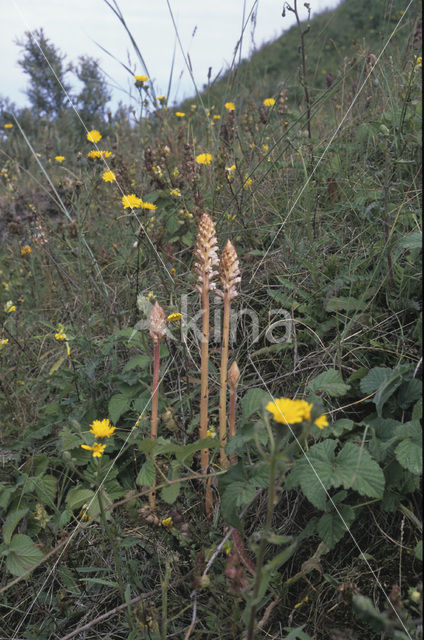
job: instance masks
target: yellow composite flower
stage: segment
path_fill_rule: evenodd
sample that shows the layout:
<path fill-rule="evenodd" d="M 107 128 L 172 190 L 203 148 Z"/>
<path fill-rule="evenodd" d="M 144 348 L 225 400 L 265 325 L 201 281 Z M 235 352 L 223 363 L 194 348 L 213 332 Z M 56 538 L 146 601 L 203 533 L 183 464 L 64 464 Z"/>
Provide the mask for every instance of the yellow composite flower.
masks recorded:
<path fill-rule="evenodd" d="M 196 161 L 198 164 L 202 164 L 206 165 L 211 163 L 213 159 L 213 156 L 209 153 L 203 153 L 196 156 Z"/>
<path fill-rule="evenodd" d="M 87 133 L 86 137 L 89 142 L 96 143 L 102 138 L 102 136 L 98 130 L 92 130 Z"/>
<path fill-rule="evenodd" d="M 30 246 L 28 245 L 26 245 L 21 248 L 21 256 L 23 256 L 28 255 L 32 253 L 32 250 Z"/>
<path fill-rule="evenodd" d="M 234 102 L 226 102 L 224 106 L 229 111 L 233 111 L 235 110 L 235 106 Z"/>
<path fill-rule="evenodd" d="M 252 178 L 248 177 L 250 178 L 246 178 L 243 186 L 246 190 L 250 188 L 252 184 Z"/>
<path fill-rule="evenodd" d="M 57 155 L 59 156 L 55 156 L 55 158 L 54 158 L 56 162 L 61 163 L 65 160 L 65 157 L 63 156 Z"/>
<path fill-rule="evenodd" d="M 167 101 L 167 96 L 163 95 L 164 96 L 157 96 L 157 100 L 162 104 L 162 103 L 166 103 Z"/>
<path fill-rule="evenodd" d="M 141 208 L 147 210 L 156 210 L 157 208 L 158 207 L 154 204 L 149 202 L 141 201 L 140 209 Z"/>
<path fill-rule="evenodd" d="M 176 197 L 181 197 L 181 193 L 180 189 L 176 188 L 170 190 L 170 195 L 172 195 Z"/>
<path fill-rule="evenodd" d="M 6 123 L 5 125 L 4 123 L 4 127 L 5 129 L 9 129 L 13 128 L 14 125 L 11 123 Z"/>
<path fill-rule="evenodd" d="M 82 443 L 81 448 L 88 450 L 93 452 L 92 453 L 93 457 L 97 457 L 100 458 L 103 454 L 106 447 L 106 445 L 95 442 L 93 446 L 86 445 Z"/>
<path fill-rule="evenodd" d="M 116 176 L 114 172 L 109 170 L 103 173 L 102 178 L 105 182 L 112 182 L 116 181 Z"/>
<path fill-rule="evenodd" d="M 128 195 L 124 195 L 122 198 L 122 203 L 125 209 L 126 208 L 141 208 L 141 207 L 143 203 L 142 199 L 138 197 L 134 194 L 130 194 Z"/>
<path fill-rule="evenodd" d="M 5 339 L 0 339 L 0 350 L 5 346 L 8 344 L 9 340 L 8 338 L 3 338 Z"/>
<path fill-rule="evenodd" d="M 138 82 L 146 82 L 150 80 L 150 78 L 146 75 L 140 74 L 142 75 L 134 75 L 134 79 Z"/>
<path fill-rule="evenodd" d="M 16 307 L 11 300 L 10 300 L 6 302 L 4 306 L 4 310 L 6 313 L 10 313 L 16 311 Z"/>
<path fill-rule="evenodd" d="M 185 117 L 186 114 L 183 112 L 177 112 L 175 113 L 176 117 L 181 118 Z"/>
<path fill-rule="evenodd" d="M 219 120 L 221 117 L 221 115 L 217 114 L 215 114 L 212 116 L 214 120 Z"/>
<path fill-rule="evenodd" d="M 173 312 L 175 313 L 171 313 L 167 318 L 167 321 L 171 322 L 175 322 L 180 320 L 182 318 L 182 314 L 178 312 Z"/>
<path fill-rule="evenodd" d="M 66 341 L 67 339 L 67 338 L 66 334 L 61 332 L 57 332 L 55 335 L 55 339 L 58 341 Z"/>
<path fill-rule="evenodd" d="M 284 424 L 296 424 L 304 421 L 311 422 L 311 411 L 314 405 L 304 400 L 294 400 L 287 398 L 280 398 L 266 404 L 266 410 L 272 413 L 275 421 Z M 313 422 L 318 428 L 322 429 L 328 425 L 328 420 L 324 413 Z"/>
<path fill-rule="evenodd" d="M 93 150 L 88 153 L 87 152 L 87 157 L 91 159 L 100 158 L 107 158 L 111 156 L 112 152 L 105 150 Z"/>
<path fill-rule="evenodd" d="M 267 98 L 263 100 L 263 105 L 267 107 L 273 107 L 275 104 L 275 99 L 273 98 Z"/>
<path fill-rule="evenodd" d="M 161 522 L 162 526 L 166 528 L 172 528 L 174 523 L 171 517 L 168 517 L 161 520 Z"/>
<path fill-rule="evenodd" d="M 105 438 L 105 437 L 109 438 L 113 434 L 117 427 L 111 425 L 109 419 L 104 419 L 102 420 L 94 420 L 90 427 L 91 427 L 90 432 L 94 434 L 95 438 Z"/>

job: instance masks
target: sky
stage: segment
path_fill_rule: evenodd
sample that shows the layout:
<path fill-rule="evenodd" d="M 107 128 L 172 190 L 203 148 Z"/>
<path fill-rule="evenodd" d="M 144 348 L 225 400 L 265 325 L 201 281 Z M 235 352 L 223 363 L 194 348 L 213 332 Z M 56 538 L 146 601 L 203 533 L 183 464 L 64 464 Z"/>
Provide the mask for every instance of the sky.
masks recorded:
<path fill-rule="evenodd" d="M 116 0 L 146 63 L 148 75 L 153 81 L 157 95 L 167 95 L 174 50 L 175 58 L 169 104 L 195 95 L 194 86 L 182 54 L 190 59 L 194 79 L 200 91 L 207 80 L 208 69 L 212 66 L 212 79 L 231 64 L 236 45 L 240 37 L 243 17 L 247 23 L 243 38 L 242 57 L 246 59 L 253 49 L 277 38 L 295 22 L 292 12 L 282 17 L 283 0 L 174 0 Z M 79 56 L 88 55 L 98 59 L 100 67 L 106 74 L 113 96 L 111 107 L 116 107 L 120 101 L 130 105 L 133 79 L 118 61 L 134 69 L 137 74 L 145 73 L 134 52 L 129 38 L 122 25 L 104 0 L 4 0 L 9 11 L 3 11 L 0 29 L 0 95 L 9 98 L 19 106 L 27 104 L 24 92 L 28 80 L 18 64 L 20 49 L 16 41 L 23 38 L 26 31 L 42 28 L 51 42 L 67 55 L 67 61 L 76 63 Z M 327 8 L 334 8 L 341 0 L 310 0 L 311 16 Z M 303 0 L 298 1 L 301 18 L 307 18 Z M 248 19 L 253 7 L 257 9 L 255 23 Z M 178 41 L 170 10 L 173 14 L 179 37 Z M 99 45 L 111 53 L 117 60 L 103 52 Z M 111 5 L 115 0 L 107 0 Z"/>

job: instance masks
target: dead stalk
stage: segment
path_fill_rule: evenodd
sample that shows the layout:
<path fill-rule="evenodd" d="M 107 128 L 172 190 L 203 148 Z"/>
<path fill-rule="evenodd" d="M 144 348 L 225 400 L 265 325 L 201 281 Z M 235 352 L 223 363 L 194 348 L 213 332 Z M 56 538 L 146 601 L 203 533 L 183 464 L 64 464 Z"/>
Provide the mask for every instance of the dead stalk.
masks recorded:
<path fill-rule="evenodd" d="M 150 334 L 153 340 L 154 346 L 154 367 L 153 376 L 152 399 L 151 428 L 151 439 L 156 441 L 157 437 L 158 407 L 158 395 L 160 364 L 160 339 L 164 336 L 166 323 L 164 310 L 156 300 L 150 316 Z M 155 493 L 153 490 L 149 495 L 149 504 L 153 509 L 155 506 Z M 153 489 L 156 483 L 154 481 Z"/>
<path fill-rule="evenodd" d="M 211 281 L 217 273 L 213 268 L 219 264 L 217 253 L 217 240 L 213 221 L 209 214 L 205 212 L 200 219 L 194 254 L 198 261 L 195 265 L 195 269 L 198 275 L 198 283 L 196 287 L 201 296 L 202 316 L 201 372 L 200 426 L 200 439 L 207 439 L 208 423 L 208 397 L 209 393 L 208 384 L 209 336 L 209 317 L 210 313 L 209 300 L 209 291 L 216 287 Z M 205 500 L 205 509 L 208 516 L 212 514 L 212 492 L 209 480 L 206 485 Z M 202 472 L 206 472 L 209 462 L 209 449 L 201 449 L 201 462 Z"/>
<path fill-rule="evenodd" d="M 227 418 L 226 405 L 227 383 L 228 357 L 230 318 L 231 301 L 237 296 L 236 286 L 240 279 L 239 263 L 236 251 L 230 240 L 227 240 L 222 254 L 219 270 L 219 274 L 222 290 L 217 293 L 223 297 L 224 309 L 220 376 L 219 422 L 220 454 L 220 459 L 221 467 L 225 469 L 228 463 L 225 448 L 227 440 Z"/>

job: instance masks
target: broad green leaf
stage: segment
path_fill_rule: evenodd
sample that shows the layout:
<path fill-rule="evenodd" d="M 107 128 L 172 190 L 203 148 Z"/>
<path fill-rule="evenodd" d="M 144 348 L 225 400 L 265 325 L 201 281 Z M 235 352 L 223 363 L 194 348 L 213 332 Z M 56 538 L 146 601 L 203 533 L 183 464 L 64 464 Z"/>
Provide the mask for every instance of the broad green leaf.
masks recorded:
<path fill-rule="evenodd" d="M 404 468 L 415 474 L 420 475 L 422 468 L 422 450 L 421 446 L 409 438 L 407 438 L 399 443 L 395 450 L 396 458 L 403 468 Z"/>
<path fill-rule="evenodd" d="M 53 503 L 56 494 L 57 486 L 57 478 L 51 475 L 43 475 L 37 479 L 37 483 L 35 487 L 38 498 L 40 502 L 44 505 Z"/>
<path fill-rule="evenodd" d="M 336 440 L 325 440 L 310 448 L 303 458 L 299 459 L 296 463 L 296 467 L 291 472 L 287 478 L 285 485 L 288 490 L 296 486 L 300 485 L 303 493 L 314 506 L 322 510 L 325 508 L 327 494 L 325 490 L 332 486 L 333 465 L 335 458 L 335 449 L 337 445 Z"/>
<path fill-rule="evenodd" d="M 365 377 L 361 379 L 360 384 L 360 388 L 363 393 L 368 395 L 376 391 L 386 380 L 393 372 L 393 370 L 389 368 L 385 367 L 375 367 L 371 369 Z"/>
<path fill-rule="evenodd" d="M 321 539 L 331 550 L 337 543 L 344 535 L 355 519 L 355 511 L 350 505 L 338 505 L 338 512 L 334 511 L 322 515 L 317 524 L 317 530 Z"/>
<path fill-rule="evenodd" d="M 406 409 L 420 399 L 422 395 L 422 382 L 419 380 L 414 378 L 406 382 L 402 383 L 399 389 L 397 400 L 399 405 L 402 409 Z"/>
<path fill-rule="evenodd" d="M 256 494 L 256 489 L 254 485 L 244 482 L 236 481 L 227 486 L 222 495 L 221 500 L 221 512 L 224 519 L 227 523 L 240 529 L 240 521 L 238 515 L 240 509 L 254 498 Z"/>
<path fill-rule="evenodd" d="M 92 498 L 94 494 L 93 490 L 80 487 L 75 487 L 70 489 L 68 493 L 66 498 L 66 502 L 68 507 L 73 510 L 80 509 L 84 504 L 88 504 Z"/>
<path fill-rule="evenodd" d="M 423 558 L 423 543 L 421 539 L 417 544 L 414 550 L 414 554 L 416 558 L 422 562 Z"/>
<path fill-rule="evenodd" d="M 114 395 L 110 398 L 108 408 L 108 412 L 111 422 L 115 424 L 119 420 L 120 416 L 126 412 L 130 408 L 131 400 L 127 395 L 121 393 Z"/>
<path fill-rule="evenodd" d="M 270 481 L 270 468 L 268 463 L 264 462 L 258 462 L 250 471 L 250 482 L 254 484 L 256 487 L 263 488 L 268 488 Z"/>
<path fill-rule="evenodd" d="M 31 568 L 32 566 L 41 561 L 44 556 L 43 552 L 36 546 L 29 536 L 22 534 L 17 534 L 13 536 L 10 545 L 6 564 L 7 568 L 12 575 L 19 576 L 23 574 Z"/>
<path fill-rule="evenodd" d="M 332 297 L 327 300 L 325 304 L 325 309 L 327 312 L 346 311 L 356 311 L 363 310 L 365 306 L 364 300 L 357 299 L 352 297 Z"/>
<path fill-rule="evenodd" d="M 345 418 L 341 418 L 329 425 L 329 428 L 323 430 L 323 435 L 327 435 L 326 434 L 338 437 L 343 433 L 352 430 L 354 426 L 354 422 L 352 420 Z"/>
<path fill-rule="evenodd" d="M 13 533 L 16 527 L 28 512 L 28 508 L 27 508 L 16 511 L 9 514 L 4 522 L 2 529 L 3 536 L 4 542 L 8 545 L 10 544 Z"/>
<path fill-rule="evenodd" d="M 333 397 L 338 397 L 344 395 L 350 389 L 350 385 L 345 384 L 339 371 L 330 368 L 329 370 L 325 371 L 312 380 L 308 385 L 309 390 L 315 393 L 319 391 L 326 393 Z"/>
<path fill-rule="evenodd" d="M 173 483 L 163 488 L 160 493 L 161 497 L 165 502 L 169 504 L 173 504 L 177 498 L 181 489 L 181 483 Z"/>
<path fill-rule="evenodd" d="M 148 356 L 139 354 L 131 358 L 125 365 L 123 369 L 123 373 L 129 371 L 137 367 L 144 369 L 149 366 L 151 360 Z"/>
<path fill-rule="evenodd" d="M 394 371 L 392 375 L 387 378 L 380 386 L 376 392 L 373 401 L 376 405 L 377 413 L 380 417 L 382 414 L 382 408 L 387 400 L 392 396 L 402 383 L 402 374 L 398 371 Z"/>
<path fill-rule="evenodd" d="M 422 248 L 422 233 L 418 231 L 415 231 L 402 238 L 399 244 L 402 248 L 411 249 L 418 249 Z"/>
<path fill-rule="evenodd" d="M 352 488 L 362 495 L 378 498 L 382 498 L 385 484 L 385 480 L 383 471 L 376 461 L 372 459 L 370 454 L 364 447 L 360 447 L 351 442 L 347 442 L 338 455 L 332 479 L 333 486 L 338 486 L 343 485 L 344 489 Z"/>
<path fill-rule="evenodd" d="M 188 445 L 178 447 L 178 449 L 175 454 L 176 459 L 180 462 L 186 462 L 190 460 L 194 454 L 204 448 L 211 449 L 216 449 L 220 447 L 219 441 L 215 438 L 205 438 L 207 439 L 202 439 Z"/>
<path fill-rule="evenodd" d="M 241 401 L 242 414 L 243 418 L 247 418 L 257 411 L 261 410 L 262 404 L 264 399 L 271 400 L 269 393 L 259 388 L 252 388 L 254 389 L 249 389 L 243 397 Z"/>
<path fill-rule="evenodd" d="M 61 431 L 59 435 L 61 441 L 61 445 L 62 451 L 65 451 L 77 448 L 79 448 L 82 442 L 81 439 L 81 435 L 73 433 L 69 427 L 64 427 Z"/>
<path fill-rule="evenodd" d="M 305 625 L 301 625 L 303 626 L 296 628 L 286 627 L 285 626 L 284 631 L 289 631 L 289 634 L 282 640 L 312 640 L 311 636 L 304 632 L 303 629 Z"/>
<path fill-rule="evenodd" d="M 152 457 L 148 457 L 142 466 L 137 476 L 136 481 L 136 485 L 144 487 L 152 487 L 154 484 L 156 473 L 154 462 Z"/>

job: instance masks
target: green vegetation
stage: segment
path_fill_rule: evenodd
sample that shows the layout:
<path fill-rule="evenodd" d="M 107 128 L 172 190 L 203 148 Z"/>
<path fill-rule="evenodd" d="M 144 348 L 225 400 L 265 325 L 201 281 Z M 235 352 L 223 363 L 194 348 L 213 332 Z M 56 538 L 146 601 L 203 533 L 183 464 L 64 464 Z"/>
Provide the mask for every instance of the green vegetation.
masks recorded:
<path fill-rule="evenodd" d="M 98 637 L 114 639 L 216 638 L 369 639 L 419 640 L 422 608 L 422 516 L 420 511 L 421 437 L 421 49 L 418 2 L 377 0 L 354 0 L 289 31 L 176 109 L 168 108 L 165 97 L 155 97 L 145 69 L 132 69 L 139 112 L 121 105 L 116 114 L 106 114 L 109 92 L 94 60 L 81 56 L 77 66 L 70 64 L 40 30 L 24 36 L 21 64 L 30 77 L 29 108 L 18 109 L 5 98 L 0 101 L 0 419 L 1 611 L 3 636 L 42 640 Z M 36 42 L 40 43 L 81 114 L 79 119 L 50 74 Z M 78 94 L 72 89 L 72 73 L 81 81 Z"/>

